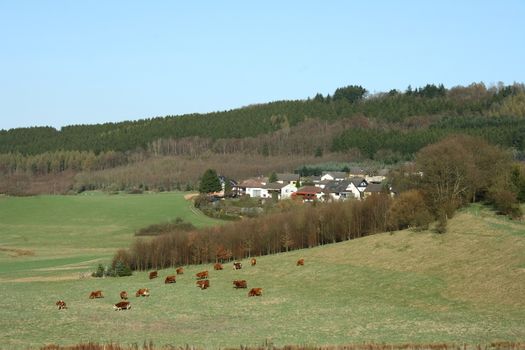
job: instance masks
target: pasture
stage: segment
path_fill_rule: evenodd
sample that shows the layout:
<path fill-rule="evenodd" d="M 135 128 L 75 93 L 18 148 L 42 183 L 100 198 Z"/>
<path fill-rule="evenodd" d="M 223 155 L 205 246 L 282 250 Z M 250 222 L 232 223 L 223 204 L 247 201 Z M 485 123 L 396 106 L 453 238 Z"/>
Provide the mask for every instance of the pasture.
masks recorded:
<path fill-rule="evenodd" d="M 234 271 L 231 263 L 225 263 L 223 271 L 214 271 L 212 265 L 185 267 L 185 274 L 177 276 L 176 284 L 164 285 L 164 276 L 174 274 L 174 269 L 159 270 L 159 278 L 149 280 L 147 271 L 120 278 L 62 280 L 40 279 L 29 282 L 15 279 L 17 272 L 12 269 L 0 283 L 1 298 L 0 343 L 2 348 L 25 348 L 46 343 L 73 344 L 91 341 L 130 344 L 151 341 L 158 346 L 168 345 L 181 346 L 188 344 L 207 348 L 236 347 L 240 345 L 283 344 L 345 344 L 369 342 L 382 343 L 488 343 L 492 341 L 523 341 L 525 337 L 525 224 L 497 217 L 483 207 L 475 206 L 459 213 L 449 222 L 449 232 L 442 235 L 429 232 L 404 231 L 380 234 L 351 241 L 257 258 L 257 265 L 252 267 L 248 260 L 243 260 L 243 269 Z M 11 265 L 23 274 L 30 268 L 40 271 L 32 257 L 2 257 L 3 261 L 21 259 Z M 112 307 L 118 300 L 121 289 L 129 293 L 132 310 L 114 311 Z M 195 272 L 209 270 L 210 289 L 200 290 L 195 285 Z M 231 282 L 236 279 L 247 279 L 248 289 L 234 289 Z M 253 287 L 263 287 L 263 296 L 248 298 L 248 290 Z M 137 299 L 134 295 L 139 288 L 150 288 L 151 296 Z M 106 298 L 89 300 L 89 292 L 101 289 Z M 66 300 L 69 309 L 59 311 L 54 303 L 60 299 Z M 124 234 L 115 231 L 113 236 L 125 243 Z M 295 266 L 299 258 L 305 258 L 305 266 Z M 42 250 L 51 249 L 42 238 Z M 102 249 L 106 246 L 101 242 L 95 249 Z M 83 232 L 98 234 L 87 228 Z M 52 272 L 60 277 L 61 270 Z M 57 244 L 59 236 L 50 244 Z M 83 236 L 80 241 L 91 239 Z"/>
<path fill-rule="evenodd" d="M 32 280 L 78 279 L 79 272 L 93 271 L 98 262 L 106 262 L 114 253 L 117 248 L 128 247 L 133 238 L 135 230 L 154 223 L 165 222 L 180 217 L 198 227 L 208 225 L 218 224 L 219 221 L 211 219 L 193 209 L 190 202 L 185 200 L 182 192 L 136 195 L 108 195 L 96 192 L 89 192 L 83 195 L 71 196 L 0 197 L 0 281 L 14 278 Z"/>

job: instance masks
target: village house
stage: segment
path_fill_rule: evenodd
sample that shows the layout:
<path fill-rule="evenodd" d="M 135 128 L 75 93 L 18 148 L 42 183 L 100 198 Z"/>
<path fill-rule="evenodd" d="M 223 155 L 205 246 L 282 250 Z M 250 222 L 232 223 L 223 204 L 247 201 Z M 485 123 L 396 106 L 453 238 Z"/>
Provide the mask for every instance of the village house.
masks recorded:
<path fill-rule="evenodd" d="M 225 195 L 226 182 L 227 184 L 228 182 L 231 189 L 231 196 L 237 196 L 239 191 L 238 185 L 236 181 L 232 179 L 226 178 L 225 176 L 219 175 L 218 177 L 221 184 L 221 191 L 210 194 L 216 197 L 221 197 L 222 199 Z"/>
<path fill-rule="evenodd" d="M 240 195 L 247 195 L 253 198 L 269 198 L 268 191 L 264 186 L 268 183 L 268 178 L 264 177 L 256 177 L 258 178 L 253 178 L 242 181 L 237 187 Z"/>
<path fill-rule="evenodd" d="M 293 196 L 291 195 L 297 191 L 297 187 L 293 183 L 292 185 L 291 183 L 286 185 L 281 188 L 281 199 L 288 199 L 292 197 Z"/>
<path fill-rule="evenodd" d="M 385 186 L 384 188 L 383 184 L 371 183 L 364 189 L 363 194 L 363 198 L 366 198 L 374 194 L 378 194 L 384 192 L 385 192 Z"/>
<path fill-rule="evenodd" d="M 323 192 L 321 191 L 323 190 L 318 187 L 314 186 L 306 186 L 299 188 L 296 192 L 292 194 L 292 199 L 296 199 L 300 198 L 301 199 L 305 202 L 307 202 L 315 200 L 321 200 L 323 196 Z"/>
<path fill-rule="evenodd" d="M 326 172 L 322 172 L 321 181 L 325 180 L 334 181 L 342 181 L 348 178 L 348 174 L 345 172 L 335 172 L 337 171 L 328 172 L 324 171 Z"/>
<path fill-rule="evenodd" d="M 282 198 L 282 190 L 286 185 L 282 183 L 275 182 L 273 183 L 269 183 L 265 185 L 263 185 L 262 189 L 267 191 L 266 192 L 262 192 L 261 197 L 262 198 L 271 198 L 276 199 L 278 200 Z"/>
<path fill-rule="evenodd" d="M 278 173 L 276 174 L 277 178 L 277 182 L 285 185 L 290 184 L 296 185 L 299 180 L 300 180 L 300 176 L 299 174 L 285 173 Z"/>

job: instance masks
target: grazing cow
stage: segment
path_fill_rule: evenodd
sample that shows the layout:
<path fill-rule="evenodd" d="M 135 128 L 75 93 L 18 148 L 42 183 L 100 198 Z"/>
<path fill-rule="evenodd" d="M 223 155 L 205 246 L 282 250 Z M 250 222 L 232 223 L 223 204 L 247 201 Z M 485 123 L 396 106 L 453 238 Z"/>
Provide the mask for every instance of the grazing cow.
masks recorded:
<path fill-rule="evenodd" d="M 126 291 L 121 291 L 120 294 L 120 298 L 124 300 L 127 300 L 128 299 L 128 295 Z"/>
<path fill-rule="evenodd" d="M 100 290 L 96 290 L 98 291 L 93 291 L 91 292 L 89 297 L 90 299 L 99 298 L 103 298 L 102 291 Z"/>
<path fill-rule="evenodd" d="M 234 262 L 233 264 L 233 268 L 234 270 L 238 270 L 242 268 L 242 266 L 241 262 Z"/>
<path fill-rule="evenodd" d="M 183 267 L 178 267 L 176 270 L 176 274 L 179 275 L 183 274 L 184 272 L 184 271 Z"/>
<path fill-rule="evenodd" d="M 176 283 L 176 275 L 170 275 L 165 278 L 165 284 L 174 283 Z"/>
<path fill-rule="evenodd" d="M 249 297 L 254 296 L 261 296 L 262 294 L 262 288 L 253 288 L 249 291 L 248 295 Z"/>
<path fill-rule="evenodd" d="M 60 300 L 56 302 L 57 307 L 58 305 L 58 310 L 65 309 L 67 309 L 66 303 L 62 300 Z"/>
<path fill-rule="evenodd" d="M 142 296 L 143 297 L 149 296 L 150 295 L 149 290 L 148 288 L 142 288 L 144 289 L 139 289 L 136 293 L 136 297 Z"/>
<path fill-rule="evenodd" d="M 149 273 L 149 279 L 153 279 L 158 277 L 158 273 L 157 271 L 153 271 Z"/>
<path fill-rule="evenodd" d="M 238 289 L 241 288 L 247 288 L 247 284 L 246 280 L 234 280 L 233 282 L 234 288 Z"/>
<path fill-rule="evenodd" d="M 208 271 L 203 271 L 196 274 L 197 279 L 207 279 L 208 277 Z"/>
<path fill-rule="evenodd" d="M 214 266 L 214 270 L 223 270 L 223 265 L 220 263 L 215 263 Z"/>
<path fill-rule="evenodd" d="M 117 311 L 123 310 L 127 310 L 131 309 L 131 305 L 130 302 L 125 301 L 121 301 L 114 305 L 114 309 Z"/>
<path fill-rule="evenodd" d="M 252 258 L 251 261 L 251 266 L 255 266 L 257 262 L 255 258 Z"/>
<path fill-rule="evenodd" d="M 197 281 L 196 282 L 198 287 L 202 290 L 209 288 L 210 285 L 209 280 L 199 280 Z"/>
<path fill-rule="evenodd" d="M 304 266 L 304 259 L 302 258 L 298 260 L 296 265 L 299 266 Z"/>

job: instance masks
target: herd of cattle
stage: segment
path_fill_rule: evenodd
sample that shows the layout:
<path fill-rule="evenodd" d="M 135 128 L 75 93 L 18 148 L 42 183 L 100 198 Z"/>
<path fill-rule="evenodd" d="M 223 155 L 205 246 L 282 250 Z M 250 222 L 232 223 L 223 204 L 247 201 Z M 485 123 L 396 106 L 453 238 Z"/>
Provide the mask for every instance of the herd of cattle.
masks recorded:
<path fill-rule="evenodd" d="M 196 273 L 196 285 L 202 290 L 206 289 L 210 287 L 209 275 L 208 270 Z M 127 310 L 131 309 L 131 304 L 127 301 L 128 295 L 126 291 L 120 291 L 120 298 L 122 300 L 114 305 L 114 309 L 119 311 L 122 310 Z M 233 280 L 233 287 L 236 289 L 247 289 L 247 280 Z M 149 288 L 140 288 L 135 294 L 136 297 L 146 297 L 150 295 Z M 256 296 L 262 296 L 262 288 L 251 288 L 248 294 L 249 297 Z M 93 291 L 89 294 L 89 299 L 104 298 L 101 290 Z M 164 284 L 176 283 L 176 275 L 170 275 L 165 278 Z M 67 309 L 67 304 L 62 300 L 58 300 L 56 304 L 59 310 Z M 233 270 L 238 270 L 242 268 L 241 262 L 233 262 Z M 149 279 L 153 279 L 158 277 L 158 271 L 153 271 L 149 273 Z M 214 270 L 223 270 L 223 264 L 219 263 L 214 263 Z M 184 274 L 183 266 L 176 269 L 176 274 L 180 275 Z M 304 266 L 304 259 L 302 258 L 297 261 L 296 266 Z M 257 262 L 255 258 L 252 258 L 250 262 L 251 266 L 255 266 Z"/>

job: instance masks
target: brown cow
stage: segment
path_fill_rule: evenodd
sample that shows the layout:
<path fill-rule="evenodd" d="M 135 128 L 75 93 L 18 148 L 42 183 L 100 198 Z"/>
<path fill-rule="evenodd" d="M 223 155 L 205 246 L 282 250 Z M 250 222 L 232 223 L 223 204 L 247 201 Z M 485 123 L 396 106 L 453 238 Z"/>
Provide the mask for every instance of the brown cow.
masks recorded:
<path fill-rule="evenodd" d="M 120 298 L 124 300 L 127 300 L 128 299 L 128 295 L 126 291 L 121 291 L 120 294 Z"/>
<path fill-rule="evenodd" d="M 117 311 L 118 310 L 127 310 L 131 309 L 131 305 L 130 302 L 125 301 L 121 301 L 114 305 L 114 309 Z"/>
<path fill-rule="evenodd" d="M 100 290 L 96 290 L 98 291 L 93 291 L 91 292 L 89 297 L 90 299 L 99 298 L 103 298 L 102 291 Z"/>
<path fill-rule="evenodd" d="M 66 303 L 62 300 L 60 300 L 56 302 L 57 307 L 58 305 L 58 310 L 65 309 L 67 309 Z"/>
<path fill-rule="evenodd" d="M 234 280 L 233 282 L 234 288 L 238 289 L 241 288 L 247 288 L 247 284 L 246 280 Z"/>
<path fill-rule="evenodd" d="M 150 295 L 149 290 L 148 288 L 142 288 L 144 289 L 139 289 L 136 293 L 136 297 L 142 296 L 143 297 L 149 296 Z"/>
<path fill-rule="evenodd" d="M 184 271 L 183 267 L 178 267 L 176 270 L 176 274 L 179 275 L 183 274 L 184 272 Z"/>
<path fill-rule="evenodd" d="M 299 266 L 304 266 L 304 259 L 302 258 L 298 260 L 296 265 Z"/>
<path fill-rule="evenodd" d="M 149 273 L 149 279 L 153 279 L 158 277 L 158 271 L 153 271 Z"/>
<path fill-rule="evenodd" d="M 262 294 L 262 288 L 253 288 L 249 291 L 248 295 L 249 297 L 254 296 L 261 296 Z"/>
<path fill-rule="evenodd" d="M 242 266 L 241 262 L 234 262 L 233 264 L 233 268 L 234 270 L 238 270 L 242 268 Z"/>
<path fill-rule="evenodd" d="M 255 258 L 252 258 L 251 261 L 251 266 L 255 266 L 257 262 Z"/>
<path fill-rule="evenodd" d="M 198 280 L 197 282 L 196 280 L 197 285 L 201 290 L 209 288 L 210 285 L 209 280 Z"/>
<path fill-rule="evenodd" d="M 165 284 L 174 283 L 176 283 L 176 275 L 170 275 L 165 278 Z"/>
<path fill-rule="evenodd" d="M 208 271 L 203 271 L 196 274 L 197 279 L 207 279 L 208 277 Z"/>
<path fill-rule="evenodd" d="M 220 263 L 215 263 L 214 266 L 214 270 L 223 270 L 223 265 Z"/>

